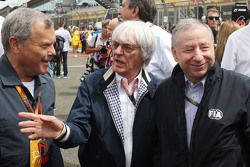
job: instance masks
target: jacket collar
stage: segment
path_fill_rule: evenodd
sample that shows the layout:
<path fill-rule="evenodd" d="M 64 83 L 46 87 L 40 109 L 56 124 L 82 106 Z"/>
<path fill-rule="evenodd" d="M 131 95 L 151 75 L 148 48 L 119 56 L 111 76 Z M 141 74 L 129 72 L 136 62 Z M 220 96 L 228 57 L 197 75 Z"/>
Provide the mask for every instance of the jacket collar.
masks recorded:
<path fill-rule="evenodd" d="M 205 84 L 206 88 L 209 87 L 211 87 L 215 81 L 217 81 L 220 77 L 221 79 L 222 74 L 222 70 L 219 65 L 217 61 L 215 61 L 214 65 L 207 73 L 207 79 Z M 173 70 L 171 78 L 175 84 L 179 87 L 184 88 L 185 86 L 185 80 L 184 73 L 180 67 L 178 63 Z"/>
<path fill-rule="evenodd" d="M 157 79 L 151 76 L 153 75 L 149 74 L 143 67 L 142 72 L 142 80 L 146 85 L 149 92 L 151 96 L 152 97 L 153 97 L 156 89 L 159 83 Z M 104 80 L 101 82 L 101 86 L 100 88 L 102 89 L 101 92 L 107 88 L 108 87 L 112 85 L 115 81 L 115 72 L 112 68 L 112 67 L 108 69 L 104 74 L 102 79 Z"/>
<path fill-rule="evenodd" d="M 22 85 L 22 81 L 19 78 L 16 72 L 9 61 L 5 53 L 1 58 L 0 61 L 0 79 L 4 87 L 5 86 L 11 86 Z M 39 75 L 35 76 L 35 85 L 39 86 L 40 85 L 46 83 L 46 80 Z"/>

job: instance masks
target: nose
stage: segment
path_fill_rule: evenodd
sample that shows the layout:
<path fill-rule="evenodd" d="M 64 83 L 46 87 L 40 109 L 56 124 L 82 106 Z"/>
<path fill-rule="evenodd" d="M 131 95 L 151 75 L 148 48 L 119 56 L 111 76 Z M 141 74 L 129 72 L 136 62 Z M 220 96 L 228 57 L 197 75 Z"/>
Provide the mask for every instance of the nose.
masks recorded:
<path fill-rule="evenodd" d="M 195 51 L 195 53 L 194 60 L 197 61 L 201 61 L 203 58 L 202 52 L 198 47 Z"/>
<path fill-rule="evenodd" d="M 55 56 L 56 54 L 56 53 L 55 49 L 53 45 L 51 45 L 51 48 L 50 46 L 48 53 L 50 54 L 48 55 Z"/>

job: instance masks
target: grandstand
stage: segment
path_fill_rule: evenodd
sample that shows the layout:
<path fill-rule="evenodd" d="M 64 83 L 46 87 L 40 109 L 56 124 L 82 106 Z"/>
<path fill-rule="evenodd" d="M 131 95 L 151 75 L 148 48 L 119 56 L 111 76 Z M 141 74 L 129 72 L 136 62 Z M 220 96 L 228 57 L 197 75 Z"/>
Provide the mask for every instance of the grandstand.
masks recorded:
<path fill-rule="evenodd" d="M 72 25 L 81 26 L 91 24 L 93 25 L 97 22 L 101 21 L 105 18 L 111 18 L 117 16 L 121 0 L 15 0 L 18 1 L 26 1 L 23 6 L 34 8 L 50 15 L 56 25 L 59 21 L 64 20 L 68 25 Z M 188 17 L 197 18 L 201 18 L 204 14 L 209 6 L 215 6 L 219 7 L 221 12 L 221 16 L 223 20 L 227 19 L 231 19 L 232 9 L 235 5 L 235 3 L 244 3 L 249 4 L 249 0 L 154 0 L 157 5 L 158 12 L 155 20 L 155 24 L 168 27 L 172 24 L 176 24 L 179 19 Z M 4 16 L 11 11 L 11 8 L 8 6 L 1 7 L 0 3 L 0 15 Z"/>

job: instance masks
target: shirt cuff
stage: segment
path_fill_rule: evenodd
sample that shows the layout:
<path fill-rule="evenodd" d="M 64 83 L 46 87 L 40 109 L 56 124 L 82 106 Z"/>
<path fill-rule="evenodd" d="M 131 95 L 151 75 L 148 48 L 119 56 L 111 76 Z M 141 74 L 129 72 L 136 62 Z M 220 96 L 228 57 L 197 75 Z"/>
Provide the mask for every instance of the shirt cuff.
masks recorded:
<path fill-rule="evenodd" d="M 64 125 L 63 129 L 60 134 L 60 135 L 55 138 L 55 141 L 60 142 L 65 142 L 69 137 L 70 132 L 70 128 L 68 127 L 69 126 L 64 123 Z"/>

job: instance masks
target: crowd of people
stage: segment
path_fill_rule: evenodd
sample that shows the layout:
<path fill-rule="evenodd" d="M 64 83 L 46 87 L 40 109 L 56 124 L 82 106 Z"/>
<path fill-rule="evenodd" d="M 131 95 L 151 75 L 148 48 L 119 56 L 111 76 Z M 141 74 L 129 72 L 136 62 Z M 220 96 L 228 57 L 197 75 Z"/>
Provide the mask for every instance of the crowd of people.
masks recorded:
<path fill-rule="evenodd" d="M 60 152 L 60 148 L 70 148 L 79 146 L 78 158 L 82 167 L 225 167 L 250 167 L 250 57 L 247 51 L 250 46 L 249 25 L 241 26 L 230 20 L 222 21 L 220 17 L 220 11 L 215 7 L 208 9 L 203 22 L 197 19 L 189 18 L 181 19 L 169 33 L 153 23 L 157 12 L 154 0 L 122 0 L 119 18 L 103 20 L 99 31 L 94 33 L 91 26 L 80 29 L 74 26 L 70 30 L 66 30 L 64 21 L 59 23 L 59 28 L 55 30 L 54 25 L 50 18 L 41 12 L 27 8 L 17 8 L 4 18 L 1 31 L 1 39 L 4 51 L 0 59 L 0 103 L 2 108 L 0 112 L 0 167 L 64 167 L 63 158 Z M 92 68 L 91 73 L 85 76 L 78 89 L 74 103 L 65 122 L 54 116 L 55 102 L 55 86 L 52 77 L 48 71 L 49 64 L 57 54 L 56 44 L 58 35 L 63 38 L 63 43 L 55 71 L 56 76 L 60 78 L 62 61 L 64 78 L 68 78 L 67 57 L 71 46 L 73 55 L 77 55 L 79 46 L 82 53 L 89 54 Z"/>

